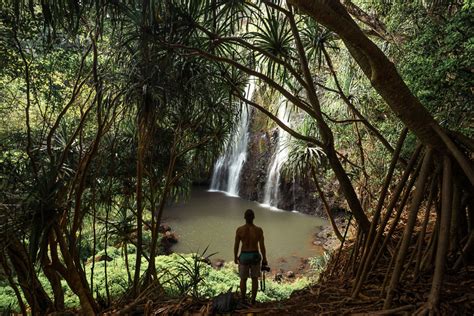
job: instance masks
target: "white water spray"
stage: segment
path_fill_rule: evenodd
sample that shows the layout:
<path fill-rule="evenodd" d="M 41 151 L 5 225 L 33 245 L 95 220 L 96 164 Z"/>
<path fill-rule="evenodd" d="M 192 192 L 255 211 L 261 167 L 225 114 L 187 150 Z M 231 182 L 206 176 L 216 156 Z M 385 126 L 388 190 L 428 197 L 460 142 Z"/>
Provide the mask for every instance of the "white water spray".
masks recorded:
<path fill-rule="evenodd" d="M 240 174 L 247 157 L 247 147 L 249 139 L 249 131 L 250 113 L 248 105 L 244 104 L 241 111 L 238 127 L 235 133 L 227 145 L 224 154 L 219 157 L 215 164 L 210 189 L 212 191 L 223 191 L 230 195 L 238 196 L 239 190 Z M 256 84 L 255 79 L 251 77 L 245 91 L 245 95 L 246 99 L 251 100 L 254 92 Z"/>
<path fill-rule="evenodd" d="M 289 151 L 288 147 L 290 135 L 280 127 L 278 129 L 278 138 L 274 154 L 273 155 L 267 173 L 267 177 L 264 189 L 264 199 L 263 204 L 278 208 L 279 196 L 279 191 L 281 168 L 288 157 Z M 285 125 L 290 126 L 289 119 L 289 112 L 286 99 L 282 97 L 279 101 L 277 116 Z"/>

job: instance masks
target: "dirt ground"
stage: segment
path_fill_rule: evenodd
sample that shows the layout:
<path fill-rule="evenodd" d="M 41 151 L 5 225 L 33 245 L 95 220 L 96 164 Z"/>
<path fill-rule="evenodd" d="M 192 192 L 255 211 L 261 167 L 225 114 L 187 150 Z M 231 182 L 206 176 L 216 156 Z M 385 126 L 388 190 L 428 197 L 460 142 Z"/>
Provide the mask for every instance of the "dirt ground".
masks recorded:
<path fill-rule="evenodd" d="M 377 270 L 370 274 L 369 280 L 357 298 L 351 298 L 353 268 L 351 260 L 351 245 L 344 248 L 336 263 L 336 255 L 332 258 L 317 284 L 309 288 L 294 292 L 289 299 L 277 302 L 259 303 L 253 306 L 244 306 L 240 304 L 231 312 L 224 315 L 237 315 L 241 314 L 250 315 L 413 315 L 425 310 L 425 302 L 431 286 L 430 274 L 414 282 L 406 281 L 398 288 L 391 310 L 382 310 L 384 295 L 381 295 L 381 288 L 386 274 L 389 258 L 385 258 Z M 439 309 L 433 310 L 434 314 L 443 315 L 474 315 L 474 266 L 466 266 L 462 270 L 452 274 L 447 273 L 442 291 L 442 297 Z M 139 304 L 126 306 L 122 313 L 132 315 L 213 315 L 213 300 L 196 301 L 190 298 L 184 298 L 179 300 L 157 301 L 152 299 L 144 300 Z"/>

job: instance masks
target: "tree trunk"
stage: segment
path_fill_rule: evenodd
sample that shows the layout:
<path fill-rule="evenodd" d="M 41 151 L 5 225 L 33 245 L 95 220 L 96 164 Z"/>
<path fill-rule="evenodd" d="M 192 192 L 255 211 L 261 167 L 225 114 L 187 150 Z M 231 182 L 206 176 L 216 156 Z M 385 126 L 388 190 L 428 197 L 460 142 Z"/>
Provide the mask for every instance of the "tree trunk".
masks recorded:
<path fill-rule="evenodd" d="M 99 309 L 91 293 L 87 284 L 87 280 L 84 284 L 85 276 L 81 275 L 82 269 L 76 267 L 74 260 L 72 257 L 59 225 L 55 224 L 54 227 L 58 245 L 61 252 L 62 258 L 64 260 L 65 266 L 58 271 L 66 281 L 73 292 L 78 296 L 83 313 L 89 315 L 98 314 Z M 60 266 L 60 263 L 56 261 L 56 266 Z M 50 251 L 56 253 L 56 249 Z M 54 266 L 55 258 L 52 258 Z"/>
<path fill-rule="evenodd" d="M 27 316 L 26 306 L 25 305 L 20 292 L 15 281 L 14 281 L 11 270 L 9 266 L 6 258 L 4 254 L 0 252 L 0 262 L 2 266 L 4 272 L 7 277 L 9 283 L 14 292 L 18 302 L 22 315 Z"/>
<path fill-rule="evenodd" d="M 377 239 L 375 236 L 381 213 L 391 180 L 405 139 L 407 135 L 408 130 L 405 128 L 402 132 L 399 138 L 394 154 L 392 155 L 392 159 L 380 193 L 379 199 L 375 209 L 366 243 L 365 244 L 364 250 L 359 268 L 357 272 L 356 281 L 352 296 L 357 297 L 365 278 L 369 263 L 366 261 L 370 260 L 373 255 L 374 250 L 373 250 L 380 240 L 381 234 Z M 395 193 L 397 198 L 401 192 L 401 187 L 400 183 Z M 405 171 L 404 177 L 408 177 L 411 170 L 411 166 L 409 171 Z M 415 160 L 411 160 L 410 165 L 414 164 Z M 374 238 L 376 239 L 375 243 L 371 243 Z M 384 226 L 380 228 L 383 233 Z M 418 149 L 415 153 L 416 158 L 417 156 Z"/>
<path fill-rule="evenodd" d="M 442 202 L 439 232 L 438 237 L 439 235 L 435 261 L 435 270 L 434 272 L 431 290 L 428 300 L 429 308 L 433 310 L 437 309 L 439 303 L 439 299 L 445 268 L 446 259 L 449 245 L 449 236 L 451 219 L 452 207 L 453 184 L 452 179 L 452 164 L 450 158 L 445 154 L 443 164 L 443 175 L 441 197 L 442 195 Z"/>
<path fill-rule="evenodd" d="M 143 183 L 144 168 L 145 140 L 144 130 L 143 123 L 139 123 L 138 130 L 138 138 L 137 161 L 136 163 L 137 167 L 136 195 L 137 215 L 137 233 L 136 254 L 135 269 L 134 273 L 133 286 L 133 290 L 134 292 L 138 291 L 138 286 L 140 277 L 140 273 L 142 254 L 143 242 L 142 244 L 143 236 L 142 238 L 143 227 L 143 191 L 142 187 Z"/>
<path fill-rule="evenodd" d="M 389 309 L 393 298 L 394 292 L 397 287 L 400 280 L 400 276 L 408 249 L 412 239 L 413 230 L 416 222 L 418 211 L 424 196 L 425 188 L 428 177 L 429 177 L 430 167 L 432 163 L 432 149 L 428 148 L 424 158 L 422 168 L 416 185 L 416 189 L 412 203 L 410 207 L 409 215 L 404 232 L 401 246 L 395 265 L 387 295 L 383 309 Z"/>
<path fill-rule="evenodd" d="M 151 98 L 147 81 L 149 77 L 149 44 L 147 31 L 148 25 L 149 0 L 142 0 L 140 43 L 141 63 L 142 61 L 141 69 L 142 75 L 145 79 L 142 88 L 142 100 L 139 106 L 138 115 L 138 139 L 137 162 L 137 181 L 136 188 L 137 210 L 137 246 L 135 268 L 133 287 L 133 292 L 137 293 L 141 271 L 141 260 L 143 248 L 142 242 L 143 222 L 143 194 L 142 189 L 145 167 L 145 156 L 147 149 L 148 124 L 150 120 Z"/>
<path fill-rule="evenodd" d="M 361 288 L 369 271 L 370 267 L 374 265 L 374 263 L 372 260 L 376 252 L 380 247 L 378 246 L 383 235 L 386 226 L 394 209 L 397 202 L 399 198 L 402 193 L 404 187 L 407 186 L 406 190 L 410 191 L 412 179 L 408 184 L 406 182 L 411 173 L 421 151 L 421 146 L 418 146 L 412 156 L 394 192 L 387 207 L 386 212 L 381 224 L 378 229 L 374 240 L 371 244 L 371 247 L 367 255 L 365 262 L 362 266 L 361 272 L 357 273 L 361 275 L 356 279 L 356 282 L 352 296 L 355 297 L 358 295 Z"/>
<path fill-rule="evenodd" d="M 422 251 L 425 240 L 425 236 L 429 220 L 429 217 L 432 205 L 433 200 L 437 193 L 437 178 L 433 176 L 431 185 L 427 204 L 425 212 L 423 221 L 422 228 L 418 237 L 418 247 L 416 250 L 416 257 L 415 262 L 414 275 L 413 279 L 415 280 L 418 278 L 418 274 L 420 270 L 422 258 Z"/>
<path fill-rule="evenodd" d="M 38 279 L 27 253 L 23 245 L 16 237 L 12 237 L 11 241 L 7 248 L 7 253 L 11 263 L 16 273 L 18 281 L 25 297 L 32 311 L 32 314 L 39 314 L 43 315 L 54 309 L 53 304 L 51 300 L 45 291 L 42 285 Z"/>
<path fill-rule="evenodd" d="M 370 223 L 348 176 L 338 158 L 334 146 L 334 136 L 332 131 L 324 120 L 316 90 L 314 85 L 313 78 L 310 71 L 305 51 L 300 38 L 298 29 L 293 14 L 287 15 L 290 24 L 296 47 L 298 52 L 301 69 L 304 76 L 307 86 L 306 92 L 311 105 L 314 111 L 314 118 L 316 119 L 319 133 L 323 143 L 323 149 L 328 159 L 330 165 L 340 185 L 349 206 L 357 222 L 365 235 L 369 231 Z"/>
<path fill-rule="evenodd" d="M 368 233 L 370 227 L 370 223 L 365 214 L 355 191 L 347 174 L 341 164 L 334 151 L 329 150 L 325 150 L 329 163 L 338 180 L 347 202 L 357 222 L 361 228 L 364 233 Z"/>
<path fill-rule="evenodd" d="M 64 311 L 64 292 L 61 283 L 61 279 L 58 273 L 51 267 L 51 263 L 49 259 L 45 256 L 43 260 L 43 271 L 49 282 L 53 291 L 54 297 L 54 305 L 56 311 Z"/>
<path fill-rule="evenodd" d="M 312 164 L 310 168 L 313 179 L 314 182 L 319 195 L 323 203 L 325 210 L 334 232 L 337 238 L 342 242 L 344 239 L 340 233 L 334 219 L 334 217 L 332 213 L 328 203 L 320 186 L 319 185 L 316 175 L 315 169 L 313 165 Z"/>

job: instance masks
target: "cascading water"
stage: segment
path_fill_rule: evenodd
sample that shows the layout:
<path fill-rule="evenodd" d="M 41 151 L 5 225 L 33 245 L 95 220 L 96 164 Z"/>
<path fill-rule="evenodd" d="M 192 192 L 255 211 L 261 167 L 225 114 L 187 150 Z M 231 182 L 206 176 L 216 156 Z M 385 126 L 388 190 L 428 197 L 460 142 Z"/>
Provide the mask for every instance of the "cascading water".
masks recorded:
<path fill-rule="evenodd" d="M 238 127 L 236 132 L 230 140 L 223 155 L 219 157 L 215 164 L 211 182 L 210 191 L 223 191 L 230 195 L 238 196 L 239 190 L 240 173 L 247 157 L 247 148 L 249 137 L 249 132 L 250 112 L 248 107 L 245 103 L 242 108 Z M 246 99 L 251 100 L 255 89 L 255 79 L 251 77 L 245 91 Z"/>
<path fill-rule="evenodd" d="M 275 151 L 272 157 L 271 163 L 269 164 L 266 181 L 264 189 L 264 199 L 263 204 L 278 208 L 279 196 L 280 174 L 281 168 L 288 157 L 289 151 L 288 146 L 290 135 L 281 128 L 279 126 L 278 131 L 278 138 Z M 282 98 L 279 101 L 277 116 L 285 125 L 290 126 L 289 119 L 289 111 L 287 105 L 286 99 Z"/>

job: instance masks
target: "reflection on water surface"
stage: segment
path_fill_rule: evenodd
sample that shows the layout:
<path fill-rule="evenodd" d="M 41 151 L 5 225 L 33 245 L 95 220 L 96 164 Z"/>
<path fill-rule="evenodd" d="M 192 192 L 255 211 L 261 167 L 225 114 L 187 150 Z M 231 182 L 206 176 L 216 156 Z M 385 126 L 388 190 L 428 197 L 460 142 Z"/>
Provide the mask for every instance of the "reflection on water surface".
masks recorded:
<path fill-rule="evenodd" d="M 201 188 L 194 188 L 189 200 L 179 204 L 171 206 L 165 209 L 163 222 L 169 224 L 179 237 L 179 242 L 172 248 L 176 252 L 184 253 L 195 252 L 201 252 L 209 245 L 208 253 L 218 252 L 211 259 L 223 259 L 227 261 L 233 261 L 233 246 L 236 228 L 244 223 L 243 215 L 245 210 L 249 208 L 253 209 L 255 213 L 255 224 L 263 228 L 269 264 L 273 267 L 294 267 L 301 259 L 315 256 L 322 253 L 321 248 L 312 245 L 312 237 L 319 227 L 326 224 L 325 219 L 298 213 L 272 209 L 253 202 L 236 197 L 228 196 L 221 192 L 208 192 Z M 285 258 L 286 264 L 281 263 L 281 258 Z"/>

